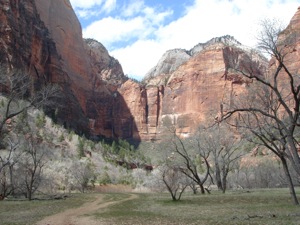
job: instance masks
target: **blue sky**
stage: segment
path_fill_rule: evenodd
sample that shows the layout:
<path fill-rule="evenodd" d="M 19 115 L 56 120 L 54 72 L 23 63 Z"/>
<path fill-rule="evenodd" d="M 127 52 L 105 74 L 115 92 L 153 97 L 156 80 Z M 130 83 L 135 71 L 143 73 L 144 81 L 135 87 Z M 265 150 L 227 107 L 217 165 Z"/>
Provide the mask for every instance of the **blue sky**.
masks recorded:
<path fill-rule="evenodd" d="M 255 36 L 259 29 L 259 22 L 265 18 L 276 18 L 287 24 L 297 10 L 300 5 L 300 0 L 159 0 L 70 0 L 81 23 L 83 31 L 83 37 L 96 39 L 106 47 L 112 56 L 119 60 L 123 68 L 124 73 L 139 80 L 154 66 L 165 51 L 175 48 L 180 48 L 189 49 L 199 43 L 203 43 L 214 37 L 226 35 L 228 34 L 234 36 L 241 43 L 248 46 L 255 46 Z"/>

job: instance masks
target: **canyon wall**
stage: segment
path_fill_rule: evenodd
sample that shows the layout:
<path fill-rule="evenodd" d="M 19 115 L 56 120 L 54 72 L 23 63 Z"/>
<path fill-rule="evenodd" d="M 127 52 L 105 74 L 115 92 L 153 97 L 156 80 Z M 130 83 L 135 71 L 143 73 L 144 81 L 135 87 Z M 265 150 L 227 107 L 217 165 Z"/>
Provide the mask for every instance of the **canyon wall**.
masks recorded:
<path fill-rule="evenodd" d="M 222 110 L 225 110 L 238 99 L 241 93 L 246 93 L 250 81 L 244 78 L 239 71 L 244 71 L 248 65 L 253 66 L 253 70 L 257 76 L 261 76 L 265 72 L 269 62 L 262 56 L 256 53 L 251 52 L 249 48 L 244 47 L 230 36 L 223 36 L 225 37 L 215 38 L 204 44 L 196 46 L 197 50 L 192 49 L 189 51 L 176 49 L 172 51 L 167 52 L 158 63 L 157 67 L 152 69 L 149 74 L 154 71 L 154 75 L 149 75 L 145 80 L 145 85 L 143 88 L 143 95 L 146 99 L 139 102 L 146 102 L 146 109 L 134 110 L 132 113 L 136 119 L 136 124 L 143 140 L 160 140 L 167 132 L 170 127 L 175 128 L 178 134 L 182 137 L 187 137 L 194 133 L 197 128 L 202 125 L 212 124 L 219 117 Z M 175 70 L 165 70 L 170 67 L 170 61 L 176 63 L 182 61 L 182 65 L 177 65 Z M 132 105 L 132 99 L 127 98 L 128 94 L 121 92 L 124 96 L 125 101 Z M 186 54 L 181 53 L 194 52 L 186 61 Z M 183 59 L 173 59 L 177 57 L 183 57 Z M 163 66 L 165 61 L 167 66 Z M 130 109 L 134 107 L 129 106 Z"/>
<path fill-rule="evenodd" d="M 94 136 L 135 138 L 140 140 L 135 131 L 135 125 L 129 110 L 125 105 L 122 96 L 117 92 L 118 87 L 128 79 L 124 75 L 121 65 L 117 60 L 110 56 L 104 46 L 94 40 L 83 40 L 81 26 L 73 10 L 69 0 L 0 0 L 1 19 L 0 36 L 0 66 L 8 69 L 20 69 L 32 76 L 36 80 L 60 85 L 62 96 L 56 107 L 47 110 L 57 116 L 57 121 L 69 128 L 74 129 L 79 133 L 83 133 Z M 124 106 L 122 110 L 115 108 L 115 102 Z"/>
<path fill-rule="evenodd" d="M 142 140 L 160 140 L 167 131 L 168 126 L 172 125 L 183 138 L 190 135 L 202 124 L 214 121 L 223 111 L 237 100 L 241 94 L 246 93 L 250 81 L 243 78 L 240 72 L 250 65 L 258 77 L 268 69 L 268 62 L 263 56 L 256 54 L 253 58 L 253 51 L 243 46 L 230 35 L 212 39 L 206 43 L 200 43 L 190 50 L 176 49 L 166 52 L 158 62 L 157 66 L 150 70 L 142 83 L 137 83 L 127 78 L 124 74 L 120 63 L 110 55 L 102 44 L 92 39 L 83 40 L 81 26 L 68 0 L 0 0 L 1 19 L 0 34 L 0 60 L 1 66 L 10 69 L 23 69 L 37 81 L 57 84 L 61 87 L 62 97 L 56 108 L 50 109 L 50 114 L 55 112 L 59 123 L 63 123 L 67 127 L 94 137 L 121 138 L 138 142 Z M 299 8 L 286 31 L 282 33 L 281 38 L 293 37 L 294 44 L 290 51 L 289 65 L 299 74 L 299 49 L 300 11 Z"/>

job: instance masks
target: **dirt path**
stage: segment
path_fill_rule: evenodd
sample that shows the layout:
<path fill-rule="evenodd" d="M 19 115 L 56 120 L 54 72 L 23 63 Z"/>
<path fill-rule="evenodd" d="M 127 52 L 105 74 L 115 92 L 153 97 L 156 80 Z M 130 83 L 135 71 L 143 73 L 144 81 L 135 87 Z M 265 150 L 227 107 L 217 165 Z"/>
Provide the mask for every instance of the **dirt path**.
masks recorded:
<path fill-rule="evenodd" d="M 123 202 L 137 198 L 138 198 L 138 195 L 132 194 L 127 198 L 122 200 L 116 201 L 105 202 L 103 199 L 104 195 L 99 194 L 95 201 L 91 202 L 88 202 L 84 204 L 80 207 L 79 208 L 69 209 L 61 213 L 56 214 L 45 218 L 41 221 L 40 221 L 35 225 L 101 225 L 101 222 L 95 220 L 90 216 L 87 214 L 91 214 L 99 210 L 99 209 L 107 207 L 114 204 L 118 204 Z"/>

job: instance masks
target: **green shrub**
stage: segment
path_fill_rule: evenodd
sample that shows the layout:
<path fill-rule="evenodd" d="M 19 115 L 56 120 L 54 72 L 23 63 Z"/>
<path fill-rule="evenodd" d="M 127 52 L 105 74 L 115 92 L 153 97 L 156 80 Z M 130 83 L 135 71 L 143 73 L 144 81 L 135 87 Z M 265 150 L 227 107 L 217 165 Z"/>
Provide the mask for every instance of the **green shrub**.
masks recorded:
<path fill-rule="evenodd" d="M 61 133 L 61 135 L 59 137 L 58 141 L 61 142 L 65 140 L 63 133 Z"/>
<path fill-rule="evenodd" d="M 45 126 L 46 122 L 46 117 L 44 113 L 42 112 L 37 115 L 35 123 L 38 128 L 41 128 Z"/>
<path fill-rule="evenodd" d="M 78 158 L 81 158 L 85 156 L 84 153 L 84 148 L 85 144 L 84 139 L 79 137 L 78 141 L 77 150 L 78 154 Z"/>
<path fill-rule="evenodd" d="M 75 134 L 76 133 L 72 130 L 71 130 L 68 135 L 68 140 L 71 141 L 72 141 L 73 137 Z"/>
<path fill-rule="evenodd" d="M 104 185 L 112 183 L 111 180 L 111 179 L 108 173 L 106 172 L 105 172 L 100 176 L 99 183 L 100 185 Z"/>

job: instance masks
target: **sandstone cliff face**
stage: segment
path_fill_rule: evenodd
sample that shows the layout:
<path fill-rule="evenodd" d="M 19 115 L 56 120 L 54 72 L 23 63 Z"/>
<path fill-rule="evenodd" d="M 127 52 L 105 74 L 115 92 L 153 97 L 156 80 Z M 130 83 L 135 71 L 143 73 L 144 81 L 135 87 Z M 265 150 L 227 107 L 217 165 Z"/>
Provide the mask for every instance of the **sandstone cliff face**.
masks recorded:
<path fill-rule="evenodd" d="M 226 35 L 227 36 L 213 38 L 205 43 L 200 43 L 195 46 L 189 50 L 179 49 L 175 49 L 167 51 L 161 58 L 158 62 L 157 65 L 148 72 L 142 81 L 148 85 L 165 85 L 168 79 L 170 74 L 174 72 L 180 66 L 186 62 L 192 57 L 216 44 L 223 44 L 227 46 L 236 46 L 242 47 L 241 43 L 236 40 L 232 36 Z"/>
<path fill-rule="evenodd" d="M 230 73 L 230 63 L 234 61 L 239 62 L 243 57 L 243 51 L 229 47 L 237 45 L 230 37 L 215 38 L 204 44 L 199 44 L 189 51 L 183 50 L 172 50 L 167 52 L 150 75 L 147 85 L 140 85 L 126 78 L 118 61 L 110 57 L 104 46 L 93 40 L 82 40 L 81 27 L 68 0 L 29 0 L 25 1 L 11 0 L 0 0 L 2 12 L 0 16 L 3 23 L 1 27 L 0 47 L 1 62 L 11 67 L 24 67 L 37 79 L 59 84 L 62 88 L 63 98 L 62 104 L 64 108 L 59 108 L 58 113 L 59 120 L 67 126 L 92 135 L 117 138 L 152 140 L 161 138 L 164 130 L 164 119 L 169 118 L 175 125 L 180 127 L 182 133 L 188 135 L 210 114 L 212 109 L 216 110 L 223 99 L 229 100 L 239 91 L 239 87 L 244 84 L 235 74 Z"/>
<path fill-rule="evenodd" d="M 169 118 L 182 136 L 188 136 L 196 130 L 200 124 L 212 123 L 216 117 L 220 114 L 221 110 L 227 110 L 222 106 L 230 107 L 241 93 L 245 92 L 248 82 L 236 69 L 243 70 L 243 65 L 249 64 L 249 55 L 242 49 L 225 45 L 222 43 L 217 43 L 198 54 L 189 61 L 183 65 L 175 72 L 171 76 L 165 91 L 164 103 L 162 110 L 162 118 Z M 257 75 L 262 75 L 266 68 L 267 62 L 262 59 L 256 65 Z"/>
<path fill-rule="evenodd" d="M 88 134 L 108 137 L 119 136 L 129 137 L 133 131 L 129 135 L 125 132 L 127 128 L 118 125 L 117 129 L 113 128 L 119 123 L 119 116 L 115 112 L 114 101 L 122 102 L 120 95 L 114 96 L 117 91 L 118 86 L 128 79 L 123 74 L 122 68 L 118 61 L 108 55 L 107 51 L 101 44 L 91 40 L 82 40 L 82 33 L 80 24 L 70 4 L 69 0 L 28 0 L 24 1 L 16 0 L 0 0 L 1 20 L 0 48 L 1 64 L 10 68 L 21 68 L 25 70 L 39 81 L 56 83 L 61 86 L 62 94 L 62 100 L 58 106 L 58 121 L 69 127 L 76 129 L 79 133 L 84 132 Z M 126 113 L 129 110 L 125 107 L 124 110 L 118 110 Z M 123 126 L 127 127 L 128 123 Z M 57 110 L 53 108 L 53 112 Z"/>
<path fill-rule="evenodd" d="M 204 44 L 199 44 L 189 51 L 180 50 L 183 52 L 193 52 L 188 59 L 184 60 L 180 65 L 176 64 L 181 60 L 173 60 L 177 68 L 173 71 L 165 71 L 163 63 L 166 63 L 168 68 L 171 68 L 169 55 L 171 51 L 167 52 L 159 62 L 156 70 L 157 76 L 153 76 L 148 78 L 144 88 L 147 106 L 145 114 L 147 126 L 136 120 L 137 127 L 142 126 L 145 133 L 139 135 L 145 139 L 161 139 L 166 132 L 166 127 L 172 125 L 182 137 L 187 137 L 193 133 L 201 124 L 213 121 L 219 115 L 221 110 L 225 110 L 237 99 L 240 94 L 245 92 L 249 81 L 244 78 L 237 70 L 242 70 L 251 62 L 257 75 L 261 75 L 265 72 L 268 63 L 265 58 L 257 54 L 255 60 L 251 58 L 249 49 L 246 48 L 229 36 L 225 36 L 220 38 L 215 38 Z M 175 56 L 181 57 L 182 53 Z M 160 75 L 158 71 L 162 71 Z"/>
<path fill-rule="evenodd" d="M 280 45 L 279 48 L 284 48 L 284 51 L 287 53 L 284 61 L 287 65 L 289 70 L 294 74 L 299 74 L 300 72 L 300 60 L 299 62 L 300 56 L 300 6 L 292 18 L 287 28 L 280 34 L 279 39 L 279 43 L 281 43 L 281 47 Z M 274 61 L 271 60 L 271 65 Z"/>
<path fill-rule="evenodd" d="M 104 81 L 107 84 L 115 85 L 119 85 L 125 82 L 128 78 L 125 77 L 121 66 L 119 62 L 114 58 L 110 56 L 106 48 L 100 43 L 92 39 L 85 39 L 85 49 L 90 59 L 90 64 L 92 71 L 92 73 L 94 76 L 92 81 L 96 83 L 100 81 Z"/>
<path fill-rule="evenodd" d="M 91 39 L 82 40 L 81 27 L 68 0 L 0 0 L 1 20 L 0 33 L 0 62 L 11 68 L 24 68 L 39 81 L 56 83 L 61 86 L 63 98 L 62 102 L 63 108 L 59 108 L 58 114 L 60 122 L 79 131 L 85 132 L 91 135 L 113 138 L 123 138 L 136 141 L 161 139 L 166 132 L 166 126 L 171 124 L 176 127 L 179 134 L 184 137 L 189 136 L 202 123 L 215 119 L 221 111 L 232 105 L 237 97 L 247 89 L 248 82 L 237 71 L 248 66 L 250 60 L 258 76 L 267 69 L 267 60 L 258 55 L 250 59 L 248 50 L 230 36 L 214 38 L 206 43 L 197 45 L 190 50 L 177 49 L 168 51 L 162 58 L 154 69 L 150 71 L 143 85 L 134 82 L 124 76 L 121 66 L 118 61 L 110 56 L 103 45 Z M 299 45 L 300 14 L 298 9 L 289 26 L 290 31 L 283 34 L 282 39 L 291 34 L 296 35 L 295 41 L 289 57 L 289 66 L 299 74 Z"/>
<path fill-rule="evenodd" d="M 120 138 L 140 140 L 135 123 L 130 109 L 124 100 L 123 95 L 119 94 L 118 87 L 124 83 L 128 78 L 125 77 L 121 66 L 117 60 L 110 56 L 104 46 L 100 43 L 92 39 L 83 40 L 80 25 L 68 0 L 63 1 L 59 0 L 50 1 L 44 0 L 36 1 L 38 11 L 50 32 L 51 36 L 55 42 L 58 51 L 62 58 L 63 66 L 71 81 L 71 89 L 84 114 L 83 118 L 88 119 L 88 134 L 95 136 L 103 136 L 109 138 Z M 76 121 L 71 122 L 76 123 Z"/>
<path fill-rule="evenodd" d="M 47 82 L 58 83 L 62 88 L 64 90 L 61 105 L 65 105 L 64 111 L 60 110 L 59 115 L 61 121 L 67 125 L 79 130 L 87 131 L 87 126 L 88 122 L 84 117 L 80 106 L 77 100 L 73 97 L 74 93 L 71 89 L 71 80 L 63 67 L 63 63 L 60 55 L 48 29 L 40 18 L 34 1 L 4 0 L 0 0 L 0 7 L 1 11 L 0 18 L 1 20 L 0 53 L 1 66 L 25 70 L 34 77 L 39 82 Z M 71 123 L 72 120 L 78 121 L 75 123 Z M 52 111 L 56 110 L 54 107 Z"/>
<path fill-rule="evenodd" d="M 173 49 L 175 50 L 170 50 L 165 53 L 161 58 L 156 66 L 149 71 L 146 75 L 144 79 L 144 82 L 150 84 L 154 84 L 155 86 L 155 81 L 158 79 L 152 79 L 160 75 L 166 75 L 171 73 L 175 71 L 178 67 L 191 58 L 191 56 L 188 51 L 187 51 L 183 49 Z"/>

